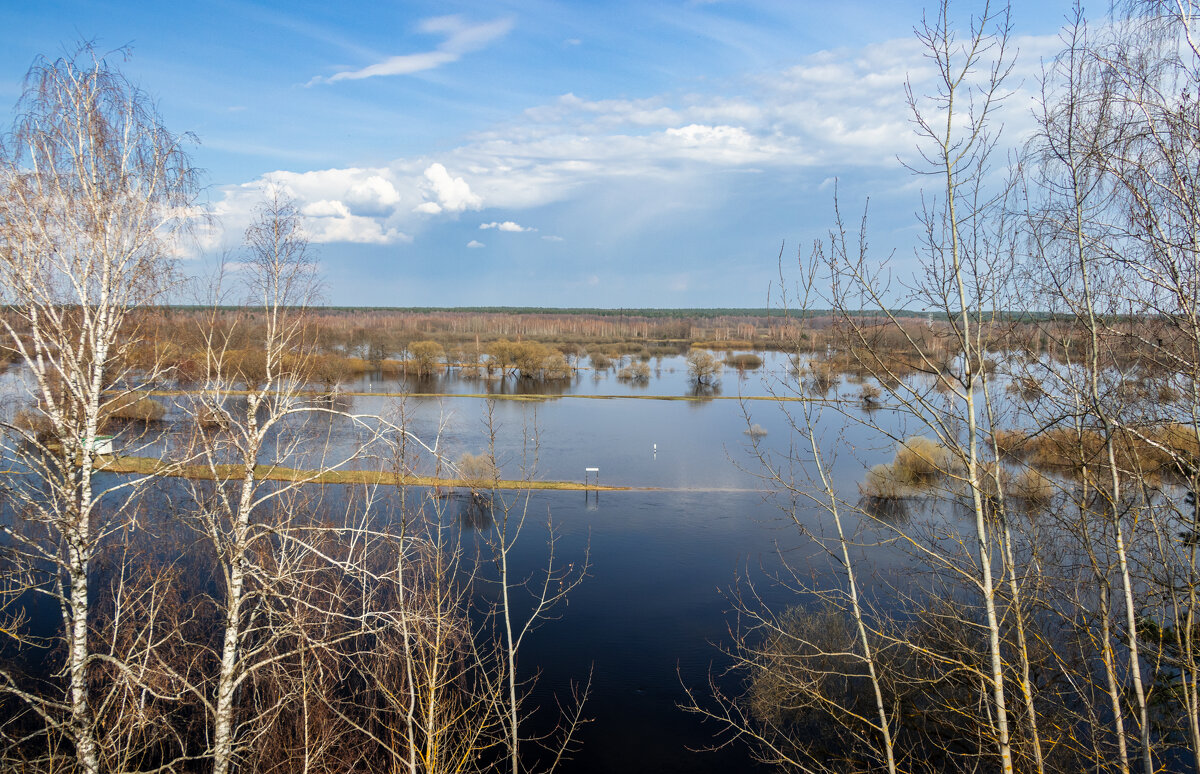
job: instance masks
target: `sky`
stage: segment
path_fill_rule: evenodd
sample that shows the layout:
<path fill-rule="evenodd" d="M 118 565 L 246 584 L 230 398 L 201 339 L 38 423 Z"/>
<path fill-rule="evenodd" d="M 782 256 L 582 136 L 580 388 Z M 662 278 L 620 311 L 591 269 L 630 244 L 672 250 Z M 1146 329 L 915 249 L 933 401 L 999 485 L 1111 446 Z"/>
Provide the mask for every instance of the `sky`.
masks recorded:
<path fill-rule="evenodd" d="M 920 161 L 903 85 L 925 94 L 933 72 L 913 33 L 926 7 L 910 0 L 825 2 L 805 0 L 548 0 L 316 2 L 18 2 L 0 2 L 0 104 L 16 104 L 24 74 L 37 56 L 59 57 L 89 39 L 155 100 L 169 130 L 193 135 L 192 160 L 204 173 L 200 200 L 216 224 L 184 248 L 183 270 L 200 275 L 222 256 L 235 262 L 241 237 L 263 192 L 274 185 L 296 200 L 319 261 L 326 304 L 356 306 L 766 307 L 784 255 L 785 277 L 831 226 L 835 187 L 843 211 L 860 215 L 868 205 L 872 256 L 889 260 L 898 277 L 915 270 L 921 188 L 934 184 L 904 168 Z M 1012 6 L 1012 40 L 1017 54 L 1004 109 L 1000 150 L 1016 146 L 1032 126 L 1030 110 L 1042 64 L 1055 55 L 1069 2 L 1020 0 Z M 952 14 L 964 27 L 982 4 L 956 1 Z"/>

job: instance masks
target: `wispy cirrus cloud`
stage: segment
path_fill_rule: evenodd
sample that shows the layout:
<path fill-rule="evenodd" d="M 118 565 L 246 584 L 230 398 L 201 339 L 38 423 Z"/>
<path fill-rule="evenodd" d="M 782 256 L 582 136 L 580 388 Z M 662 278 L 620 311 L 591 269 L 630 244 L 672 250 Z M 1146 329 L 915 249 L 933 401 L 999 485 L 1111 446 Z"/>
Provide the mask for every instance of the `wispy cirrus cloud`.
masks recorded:
<path fill-rule="evenodd" d="M 459 14 L 426 19 L 419 24 L 418 30 L 425 34 L 446 36 L 444 41 L 432 50 L 389 57 L 380 62 L 355 70 L 340 72 L 330 76 L 316 76 L 307 85 L 362 79 L 381 76 L 408 75 L 432 69 L 457 61 L 464 55 L 483 48 L 493 41 L 506 35 L 513 28 L 513 20 L 505 18 L 476 24 L 469 23 Z"/>

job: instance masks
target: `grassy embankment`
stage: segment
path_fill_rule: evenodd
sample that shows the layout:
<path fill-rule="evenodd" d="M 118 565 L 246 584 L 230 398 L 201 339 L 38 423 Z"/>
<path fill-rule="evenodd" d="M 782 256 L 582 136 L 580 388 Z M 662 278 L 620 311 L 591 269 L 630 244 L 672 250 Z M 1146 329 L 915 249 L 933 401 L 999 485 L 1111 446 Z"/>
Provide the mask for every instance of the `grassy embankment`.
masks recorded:
<path fill-rule="evenodd" d="M 600 395 L 578 394 L 502 394 L 480 393 L 420 393 L 365 391 L 340 391 L 336 395 L 346 397 L 443 398 L 488 399 L 524 402 L 541 402 L 560 399 L 609 400 L 626 400 L 700 401 L 721 400 L 769 401 L 776 402 L 796 402 L 810 399 L 797 396 L 682 395 L 606 394 Z M 195 394 L 195 391 L 179 390 L 148 390 L 139 394 L 151 397 L 178 397 Z M 243 396 L 249 393 L 244 390 L 222 390 L 221 394 L 229 396 Z M 327 396 L 325 392 L 314 391 L 307 394 L 314 399 Z"/>
<path fill-rule="evenodd" d="M 400 475 L 387 471 L 357 470 L 335 470 L 315 471 L 268 465 L 260 465 L 255 468 L 255 477 L 260 480 L 324 484 L 357 484 L 430 487 L 470 488 L 472 483 L 462 479 L 407 475 Z M 158 475 L 199 480 L 241 480 L 244 476 L 240 465 L 218 465 L 213 469 L 206 465 L 171 464 L 155 458 L 131 456 L 126 457 L 102 456 L 98 467 L 105 472 L 144 475 Z M 570 481 L 502 480 L 488 483 L 487 489 L 514 490 L 615 491 L 630 491 L 633 487 L 584 484 Z"/>

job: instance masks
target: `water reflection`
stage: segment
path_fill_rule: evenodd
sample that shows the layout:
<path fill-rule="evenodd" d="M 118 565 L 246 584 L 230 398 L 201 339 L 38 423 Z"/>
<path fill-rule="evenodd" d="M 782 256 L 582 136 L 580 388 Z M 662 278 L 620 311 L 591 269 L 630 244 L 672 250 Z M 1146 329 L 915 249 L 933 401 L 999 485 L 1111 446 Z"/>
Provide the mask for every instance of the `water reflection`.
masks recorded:
<path fill-rule="evenodd" d="M 910 506 L 907 498 L 887 497 L 864 495 L 859 500 L 856 507 L 865 514 L 880 521 L 892 524 L 901 524 L 909 521 L 911 514 Z"/>
<path fill-rule="evenodd" d="M 494 505 L 492 497 L 488 494 L 476 492 L 464 493 L 459 492 L 448 496 L 454 498 L 457 503 L 457 520 L 461 529 L 468 531 L 488 531 L 494 526 Z"/>

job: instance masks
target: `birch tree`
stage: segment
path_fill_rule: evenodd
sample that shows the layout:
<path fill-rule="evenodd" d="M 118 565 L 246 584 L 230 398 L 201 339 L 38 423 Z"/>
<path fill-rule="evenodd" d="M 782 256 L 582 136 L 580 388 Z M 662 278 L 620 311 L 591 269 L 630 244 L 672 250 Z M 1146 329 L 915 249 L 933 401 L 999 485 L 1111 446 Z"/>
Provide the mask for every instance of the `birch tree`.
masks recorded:
<path fill-rule="evenodd" d="M 138 340 L 138 309 L 158 299 L 170 280 L 174 241 L 185 227 L 196 185 L 184 139 L 168 132 L 149 97 L 126 80 L 106 56 L 85 44 L 69 57 L 37 60 L 26 76 L 17 116 L 0 156 L 0 292 L 10 311 L 1 324 L 7 341 L 30 376 L 35 430 L 7 425 L 8 451 L 20 459 L 27 476 L 9 478 L 8 492 L 19 515 L 17 527 L 5 531 L 33 574 L 32 589 L 56 601 L 61 610 L 62 627 L 55 636 L 65 654 L 63 695 L 34 697 L 20 690 L 14 677 L 5 674 L 1 689 L 20 697 L 44 722 L 51 750 L 67 744 L 79 771 L 100 772 L 102 740 L 97 738 L 90 675 L 96 664 L 88 629 L 93 607 L 89 585 L 92 560 L 107 537 L 125 526 L 132 511 L 100 505 L 112 491 L 97 489 L 96 474 L 101 461 L 96 442 L 105 416 L 126 390 L 155 375 L 124 368 L 121 355 Z"/>

